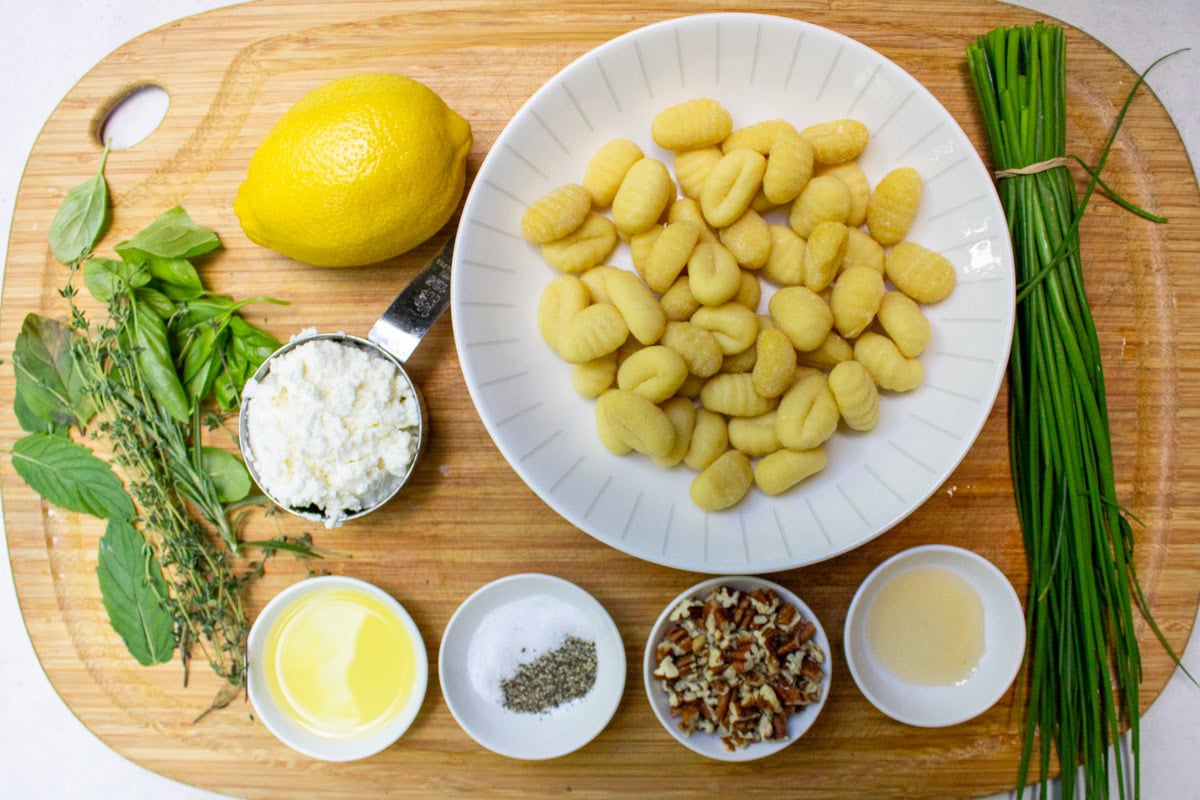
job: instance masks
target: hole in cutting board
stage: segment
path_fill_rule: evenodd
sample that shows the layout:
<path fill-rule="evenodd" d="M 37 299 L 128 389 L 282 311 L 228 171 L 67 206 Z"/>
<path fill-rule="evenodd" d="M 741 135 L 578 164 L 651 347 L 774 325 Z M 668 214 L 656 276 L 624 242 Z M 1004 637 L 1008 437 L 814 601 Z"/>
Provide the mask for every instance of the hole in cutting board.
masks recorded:
<path fill-rule="evenodd" d="M 101 118 L 98 125 L 101 144 L 110 140 L 112 150 L 122 150 L 130 148 L 144 140 L 156 129 L 166 115 L 170 101 L 168 92 L 159 85 L 145 84 L 132 89 L 119 98 Z"/>

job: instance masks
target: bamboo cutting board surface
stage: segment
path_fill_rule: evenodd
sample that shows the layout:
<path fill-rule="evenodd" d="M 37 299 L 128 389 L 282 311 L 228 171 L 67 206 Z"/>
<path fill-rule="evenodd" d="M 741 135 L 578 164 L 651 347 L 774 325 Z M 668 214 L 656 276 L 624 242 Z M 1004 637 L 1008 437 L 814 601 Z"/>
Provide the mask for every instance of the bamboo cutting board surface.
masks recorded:
<path fill-rule="evenodd" d="M 806 797 L 970 797 L 1010 788 L 1021 740 L 1012 693 L 976 720 L 945 730 L 914 729 L 892 722 L 867 704 L 846 670 L 839 640 L 852 591 L 874 566 L 900 549 L 937 540 L 974 549 L 998 564 L 1024 594 L 1025 572 L 1008 471 L 1003 393 L 972 452 L 939 491 L 906 521 L 873 542 L 828 562 L 771 576 L 803 595 L 833 639 L 834 675 L 826 709 L 802 742 L 765 761 L 739 765 L 712 763 L 676 744 L 655 720 L 643 694 L 639 665 L 647 631 L 664 604 L 699 576 L 641 562 L 590 539 L 543 504 L 510 469 L 485 432 L 465 390 L 447 318 L 438 323 L 407 365 L 431 407 L 433 438 L 412 482 L 394 502 L 365 520 L 328 533 L 293 518 L 276 520 L 287 533 L 313 532 L 327 571 L 361 577 L 387 589 L 413 613 L 431 655 L 431 684 L 418 721 L 395 746 L 361 763 L 325 764 L 302 758 L 274 740 L 241 700 L 194 723 L 220 685 L 197 661 L 186 689 L 178 662 L 149 669 L 137 667 L 107 623 L 94 575 L 100 524 L 46 506 L 3 464 L 4 519 L 21 608 L 41 663 L 66 704 L 103 742 L 150 770 L 208 789 L 248 797 L 645 795 L 754 794 Z M 970 39 L 999 25 L 1032 22 L 1036 15 L 994 2 L 949 0 L 930 15 L 922 2 L 702 4 L 674 2 L 302 2 L 264 0 L 204 14 L 147 34 L 116 50 L 79 82 L 51 116 L 34 147 L 16 202 L 0 319 L 0 355 L 7 363 L 25 313 L 60 314 L 65 271 L 50 255 L 45 232 L 66 190 L 94 173 L 100 150 L 96 131 L 108 108 L 133 87 L 154 82 L 169 91 L 172 108 L 153 136 L 108 160 L 115 218 L 101 253 L 177 203 L 221 235 L 225 250 L 202 266 L 209 287 L 241 297 L 266 294 L 292 301 L 288 307 L 250 308 L 248 316 L 284 339 L 305 326 L 362 334 L 434 251 L 436 242 L 384 265 L 341 271 L 304 267 L 255 246 L 243 238 L 230 205 L 251 153 L 275 119 L 308 90 L 341 75 L 366 70 L 395 71 L 429 84 L 472 123 L 475 139 L 468 180 L 507 121 L 539 86 L 576 57 L 616 35 L 661 19 L 715 10 L 760 11 L 803 19 L 856 38 L 897 62 L 928 87 L 987 152 L 962 54 Z M 1196 409 L 1200 407 L 1200 203 L 1194 174 L 1170 118 L 1145 91 L 1135 103 L 1109 163 L 1108 180 L 1127 198 L 1171 219 L 1167 226 L 1152 226 L 1098 198 L 1082 226 L 1089 287 L 1105 356 L 1120 497 L 1143 522 L 1137 564 L 1148 599 L 1172 646 L 1181 652 L 1195 618 L 1200 564 L 1200 433 Z M 607 730 L 585 748 L 548 763 L 507 760 L 478 746 L 458 727 L 440 696 L 435 659 L 444 624 L 464 597 L 494 578 L 523 571 L 548 572 L 578 583 L 606 606 L 622 632 L 630 667 L 623 700 Z M 1092 163 L 1135 74 L 1108 50 L 1080 32 L 1069 33 L 1070 149 Z M 303 564 L 277 556 L 248 596 L 251 611 L 304 574 Z M 1174 667 L 1143 624 L 1144 710 L 1161 690 Z M 11 413 L 13 376 L 7 367 L 0 374 L 0 447 L 7 451 L 21 434 Z"/>

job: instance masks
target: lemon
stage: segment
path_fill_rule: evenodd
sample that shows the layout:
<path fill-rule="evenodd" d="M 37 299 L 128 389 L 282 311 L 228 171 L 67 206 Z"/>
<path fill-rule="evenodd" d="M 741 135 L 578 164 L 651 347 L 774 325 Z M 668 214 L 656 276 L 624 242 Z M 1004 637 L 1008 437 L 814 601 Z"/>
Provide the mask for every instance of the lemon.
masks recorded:
<path fill-rule="evenodd" d="M 426 85 L 400 75 L 365 73 L 334 80 L 303 97 L 281 117 L 255 150 L 233 206 L 245 234 L 256 243 L 303 262 L 320 266 L 341 267 L 371 264 L 402 254 L 433 236 L 453 216 L 465 186 L 465 163 L 472 144 L 471 126 Z"/>

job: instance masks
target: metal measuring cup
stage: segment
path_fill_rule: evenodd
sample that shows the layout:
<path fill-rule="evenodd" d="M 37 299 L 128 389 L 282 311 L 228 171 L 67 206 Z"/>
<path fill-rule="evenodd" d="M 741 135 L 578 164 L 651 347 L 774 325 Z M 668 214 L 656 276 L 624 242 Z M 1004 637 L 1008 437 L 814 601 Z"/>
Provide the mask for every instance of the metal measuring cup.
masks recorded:
<path fill-rule="evenodd" d="M 245 464 L 255 482 L 271 501 L 290 513 L 332 527 L 367 514 L 388 502 L 407 482 L 424 450 L 428 437 L 428 411 L 420 390 L 404 368 L 404 364 L 448 306 L 450 294 L 451 261 L 455 237 L 451 235 L 441 252 L 403 289 L 369 331 L 366 339 L 344 333 L 316 334 L 293 340 L 277 350 L 262 363 L 251 380 L 261 383 L 271 371 L 272 362 L 294 349 L 315 340 L 331 340 L 350 347 L 356 347 L 383 358 L 395 367 L 398 379 L 406 384 L 418 402 L 414 451 L 404 475 L 395 475 L 387 488 L 370 505 L 357 509 L 323 509 L 312 505 L 300 509 L 282 502 L 261 481 L 247 426 L 253 410 L 253 399 L 243 392 L 239 420 L 239 444 Z"/>

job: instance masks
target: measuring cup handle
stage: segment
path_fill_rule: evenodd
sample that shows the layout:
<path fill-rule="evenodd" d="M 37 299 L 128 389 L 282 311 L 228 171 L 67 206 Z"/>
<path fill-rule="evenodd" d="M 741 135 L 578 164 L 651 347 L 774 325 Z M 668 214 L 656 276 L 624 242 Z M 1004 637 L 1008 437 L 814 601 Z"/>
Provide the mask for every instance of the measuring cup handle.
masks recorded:
<path fill-rule="evenodd" d="M 452 234 L 442 250 L 400 293 L 370 330 L 367 338 L 385 349 L 403 363 L 410 357 L 424 336 L 447 308 L 450 296 L 451 262 L 455 236 Z"/>

